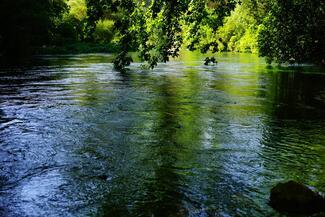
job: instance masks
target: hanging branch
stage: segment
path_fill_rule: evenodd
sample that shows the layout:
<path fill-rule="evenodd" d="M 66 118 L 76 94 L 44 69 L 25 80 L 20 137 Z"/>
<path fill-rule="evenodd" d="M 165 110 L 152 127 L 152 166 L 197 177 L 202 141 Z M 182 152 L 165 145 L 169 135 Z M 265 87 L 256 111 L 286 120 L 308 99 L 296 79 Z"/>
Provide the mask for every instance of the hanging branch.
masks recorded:
<path fill-rule="evenodd" d="M 102 18 L 107 11 L 118 14 L 119 18 L 115 23 L 115 27 L 119 34 L 119 42 L 121 51 L 114 60 L 114 67 L 118 70 L 122 70 L 132 62 L 132 58 L 127 54 L 134 46 L 138 52 L 141 59 L 146 62 L 145 68 L 154 68 L 158 62 L 167 62 L 171 56 L 173 58 L 178 56 L 183 42 L 183 25 L 190 25 L 187 36 L 191 44 L 187 47 L 191 50 L 196 49 L 195 45 L 200 41 L 201 37 L 199 30 L 201 23 L 207 24 L 216 30 L 219 21 L 231 10 L 235 0 L 229 1 L 223 0 L 221 6 L 228 5 L 222 9 L 210 5 L 215 3 L 214 1 L 200 0 L 140 0 L 136 1 L 132 0 L 87 0 L 88 12 L 88 31 L 89 35 L 93 34 L 97 21 Z M 220 13 L 216 20 L 210 18 L 211 13 Z M 215 7 L 209 15 L 207 8 Z M 212 46 L 210 43 L 207 47 Z"/>

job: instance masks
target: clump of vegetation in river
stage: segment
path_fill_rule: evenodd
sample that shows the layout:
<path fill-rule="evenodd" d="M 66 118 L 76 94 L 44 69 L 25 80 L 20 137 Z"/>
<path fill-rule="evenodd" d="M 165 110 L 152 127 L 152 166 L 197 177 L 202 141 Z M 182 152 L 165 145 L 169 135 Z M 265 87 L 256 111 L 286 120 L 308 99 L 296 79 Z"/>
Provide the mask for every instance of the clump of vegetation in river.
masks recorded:
<path fill-rule="evenodd" d="M 40 53 L 70 53 L 93 52 L 118 52 L 116 63 L 128 63 L 122 59 L 128 59 L 128 51 L 138 51 L 140 58 L 145 62 L 147 68 L 153 68 L 159 62 L 167 62 L 169 58 L 178 56 L 181 49 L 198 50 L 202 52 L 220 52 L 224 51 L 239 52 L 251 52 L 267 58 L 270 63 L 274 61 L 280 63 L 286 62 L 295 63 L 309 62 L 314 63 L 324 63 L 324 28 L 323 18 L 325 14 L 324 2 L 320 0 L 311 1 L 301 0 L 290 0 L 286 1 L 276 0 L 155 0 L 144 1 L 126 0 L 47 0 L 41 3 L 33 3 L 33 1 L 21 0 L 14 1 L 4 0 L 0 3 L 1 22 L 2 26 L 0 33 L 0 53 L 1 57 L 14 56 L 18 53 L 22 54 L 29 53 L 36 47 Z M 125 68 L 121 64 L 117 68 Z M 13 13 L 16 8 L 18 13 Z"/>

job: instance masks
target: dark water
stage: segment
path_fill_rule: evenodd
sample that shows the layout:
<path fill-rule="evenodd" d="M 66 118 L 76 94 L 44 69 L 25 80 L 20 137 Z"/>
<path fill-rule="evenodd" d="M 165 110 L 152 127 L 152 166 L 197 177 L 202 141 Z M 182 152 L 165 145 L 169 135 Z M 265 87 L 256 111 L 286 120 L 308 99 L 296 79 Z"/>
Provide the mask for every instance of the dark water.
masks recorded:
<path fill-rule="evenodd" d="M 218 66 L 203 66 L 203 57 L 193 53 L 184 53 L 181 60 L 159 65 L 154 71 L 141 71 L 138 64 L 133 65 L 130 72 L 121 74 L 112 70 L 111 56 L 97 55 L 54 57 L 45 57 L 49 65 L 25 70 L 0 73 L 0 216 L 66 216 L 166 216 L 170 217 L 187 216 L 281 216 L 268 206 L 269 189 L 278 182 L 292 179 L 300 181 L 321 192 L 325 192 L 325 73 L 320 69 L 309 67 L 267 67 L 261 59 L 249 54 L 224 54 L 217 56 Z"/>

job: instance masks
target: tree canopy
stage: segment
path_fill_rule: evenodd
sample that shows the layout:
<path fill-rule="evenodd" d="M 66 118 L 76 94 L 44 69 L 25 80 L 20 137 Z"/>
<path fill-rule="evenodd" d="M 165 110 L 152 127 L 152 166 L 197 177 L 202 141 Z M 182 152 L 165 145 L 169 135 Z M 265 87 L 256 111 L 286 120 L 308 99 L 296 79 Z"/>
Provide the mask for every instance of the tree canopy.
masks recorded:
<path fill-rule="evenodd" d="M 23 56 L 32 52 L 35 48 L 46 45 L 61 46 L 77 42 L 116 46 L 119 52 L 114 62 L 115 69 L 122 70 L 133 61 L 128 53 L 135 50 L 145 63 L 143 67 L 154 68 L 158 62 L 167 62 L 170 58 L 178 56 L 181 49 L 198 50 L 202 52 L 220 52 L 225 51 L 258 53 L 269 62 L 319 63 L 324 64 L 325 7 L 323 0 L 290 0 L 286 1 L 278 0 L 44 0 L 40 1 L 32 0 L 1 0 L 0 5 L 0 58 Z"/>
<path fill-rule="evenodd" d="M 290 61 L 299 63 L 304 62 L 322 62 L 324 58 L 324 3 L 320 0 L 311 1 L 303 0 L 291 0 L 287 1 L 275 0 L 268 1 L 264 0 L 244 0 L 240 1 L 232 0 L 148 0 L 144 1 L 124 0 L 105 0 L 101 1 L 87 0 L 89 21 L 89 27 L 93 27 L 96 22 L 108 13 L 117 13 L 120 19 L 114 24 L 119 33 L 119 44 L 123 49 L 114 62 L 117 69 L 122 69 L 131 62 L 127 54 L 132 48 L 138 51 L 141 58 L 148 63 L 148 67 L 152 68 L 160 61 L 165 62 L 178 55 L 182 45 L 191 50 L 198 49 L 202 52 L 213 51 L 211 52 L 222 51 L 259 52 L 260 55 L 266 57 L 269 62 L 274 61 L 280 63 Z"/>
<path fill-rule="evenodd" d="M 193 1 L 189 0 L 151 0 L 144 1 L 122 0 L 113 1 L 109 0 L 98 1 L 94 0 L 87 0 L 89 23 L 89 32 L 92 33 L 96 22 L 108 13 L 117 13 L 119 18 L 115 23 L 115 27 L 119 33 L 119 43 L 122 49 L 114 62 L 115 68 L 120 70 L 130 63 L 130 58 L 126 54 L 133 48 L 138 51 L 141 59 L 147 62 L 146 67 L 152 68 L 160 61 L 164 62 L 168 61 L 170 57 L 177 57 L 186 37 L 187 40 L 187 48 L 191 50 L 197 49 L 199 44 L 205 35 L 203 28 L 210 28 L 215 32 L 220 25 L 222 25 L 224 17 L 230 14 L 230 12 L 236 5 L 236 1 L 215 1 L 197 0 Z M 201 45 L 201 51 L 206 52 L 210 46 L 214 47 L 218 46 L 215 41 L 209 41 L 205 44 Z"/>
<path fill-rule="evenodd" d="M 324 41 L 325 33 L 325 3 L 321 0 L 315 0 L 311 1 L 305 0 L 289 0 L 283 1 L 280 0 L 272 2 L 271 8 L 260 26 L 260 31 L 258 40 L 260 55 L 267 57 L 269 62 L 275 61 L 280 63 L 290 61 L 301 63 L 306 62 L 320 62 L 324 61 L 325 53 Z"/>

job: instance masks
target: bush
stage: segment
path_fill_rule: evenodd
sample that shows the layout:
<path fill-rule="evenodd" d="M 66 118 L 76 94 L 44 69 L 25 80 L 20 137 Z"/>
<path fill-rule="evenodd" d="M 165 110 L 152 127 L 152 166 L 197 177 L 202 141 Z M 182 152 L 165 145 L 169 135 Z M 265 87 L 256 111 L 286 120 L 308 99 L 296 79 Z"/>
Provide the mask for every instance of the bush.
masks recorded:
<path fill-rule="evenodd" d="M 53 32 L 52 44 L 61 46 L 66 43 L 71 43 L 79 41 L 83 41 L 85 33 L 84 32 L 86 23 L 87 15 L 87 9 L 85 0 L 70 0 L 67 2 L 69 7 L 69 11 L 67 11 L 61 19 L 56 20 L 56 27 L 54 33 Z"/>
<path fill-rule="evenodd" d="M 325 31 L 323 19 L 325 16 L 325 4 L 320 0 L 307 1 L 299 0 L 288 0 L 284 1 L 276 0 L 273 4 L 271 9 L 260 28 L 259 31 L 258 44 L 259 42 L 260 55 L 266 57 L 270 62 L 274 61 L 280 63 L 289 62 L 304 63 L 302 62 L 322 63 L 324 60 L 325 46 L 324 39 Z"/>
<path fill-rule="evenodd" d="M 97 23 L 95 31 L 93 34 L 94 42 L 99 43 L 110 43 L 114 36 L 114 21 L 110 20 L 101 20 Z"/>
<path fill-rule="evenodd" d="M 217 34 L 221 40 L 224 44 L 228 51 L 245 52 L 250 52 L 257 53 L 257 23 L 255 19 L 251 14 L 248 8 L 247 9 L 245 4 L 238 4 L 235 9 L 230 16 L 225 18 L 224 25 L 219 28 Z"/>
<path fill-rule="evenodd" d="M 69 0 L 68 3 L 68 4 L 70 8 L 69 15 L 81 21 L 85 20 L 87 16 L 87 10 L 86 1 L 84 0 Z"/>

